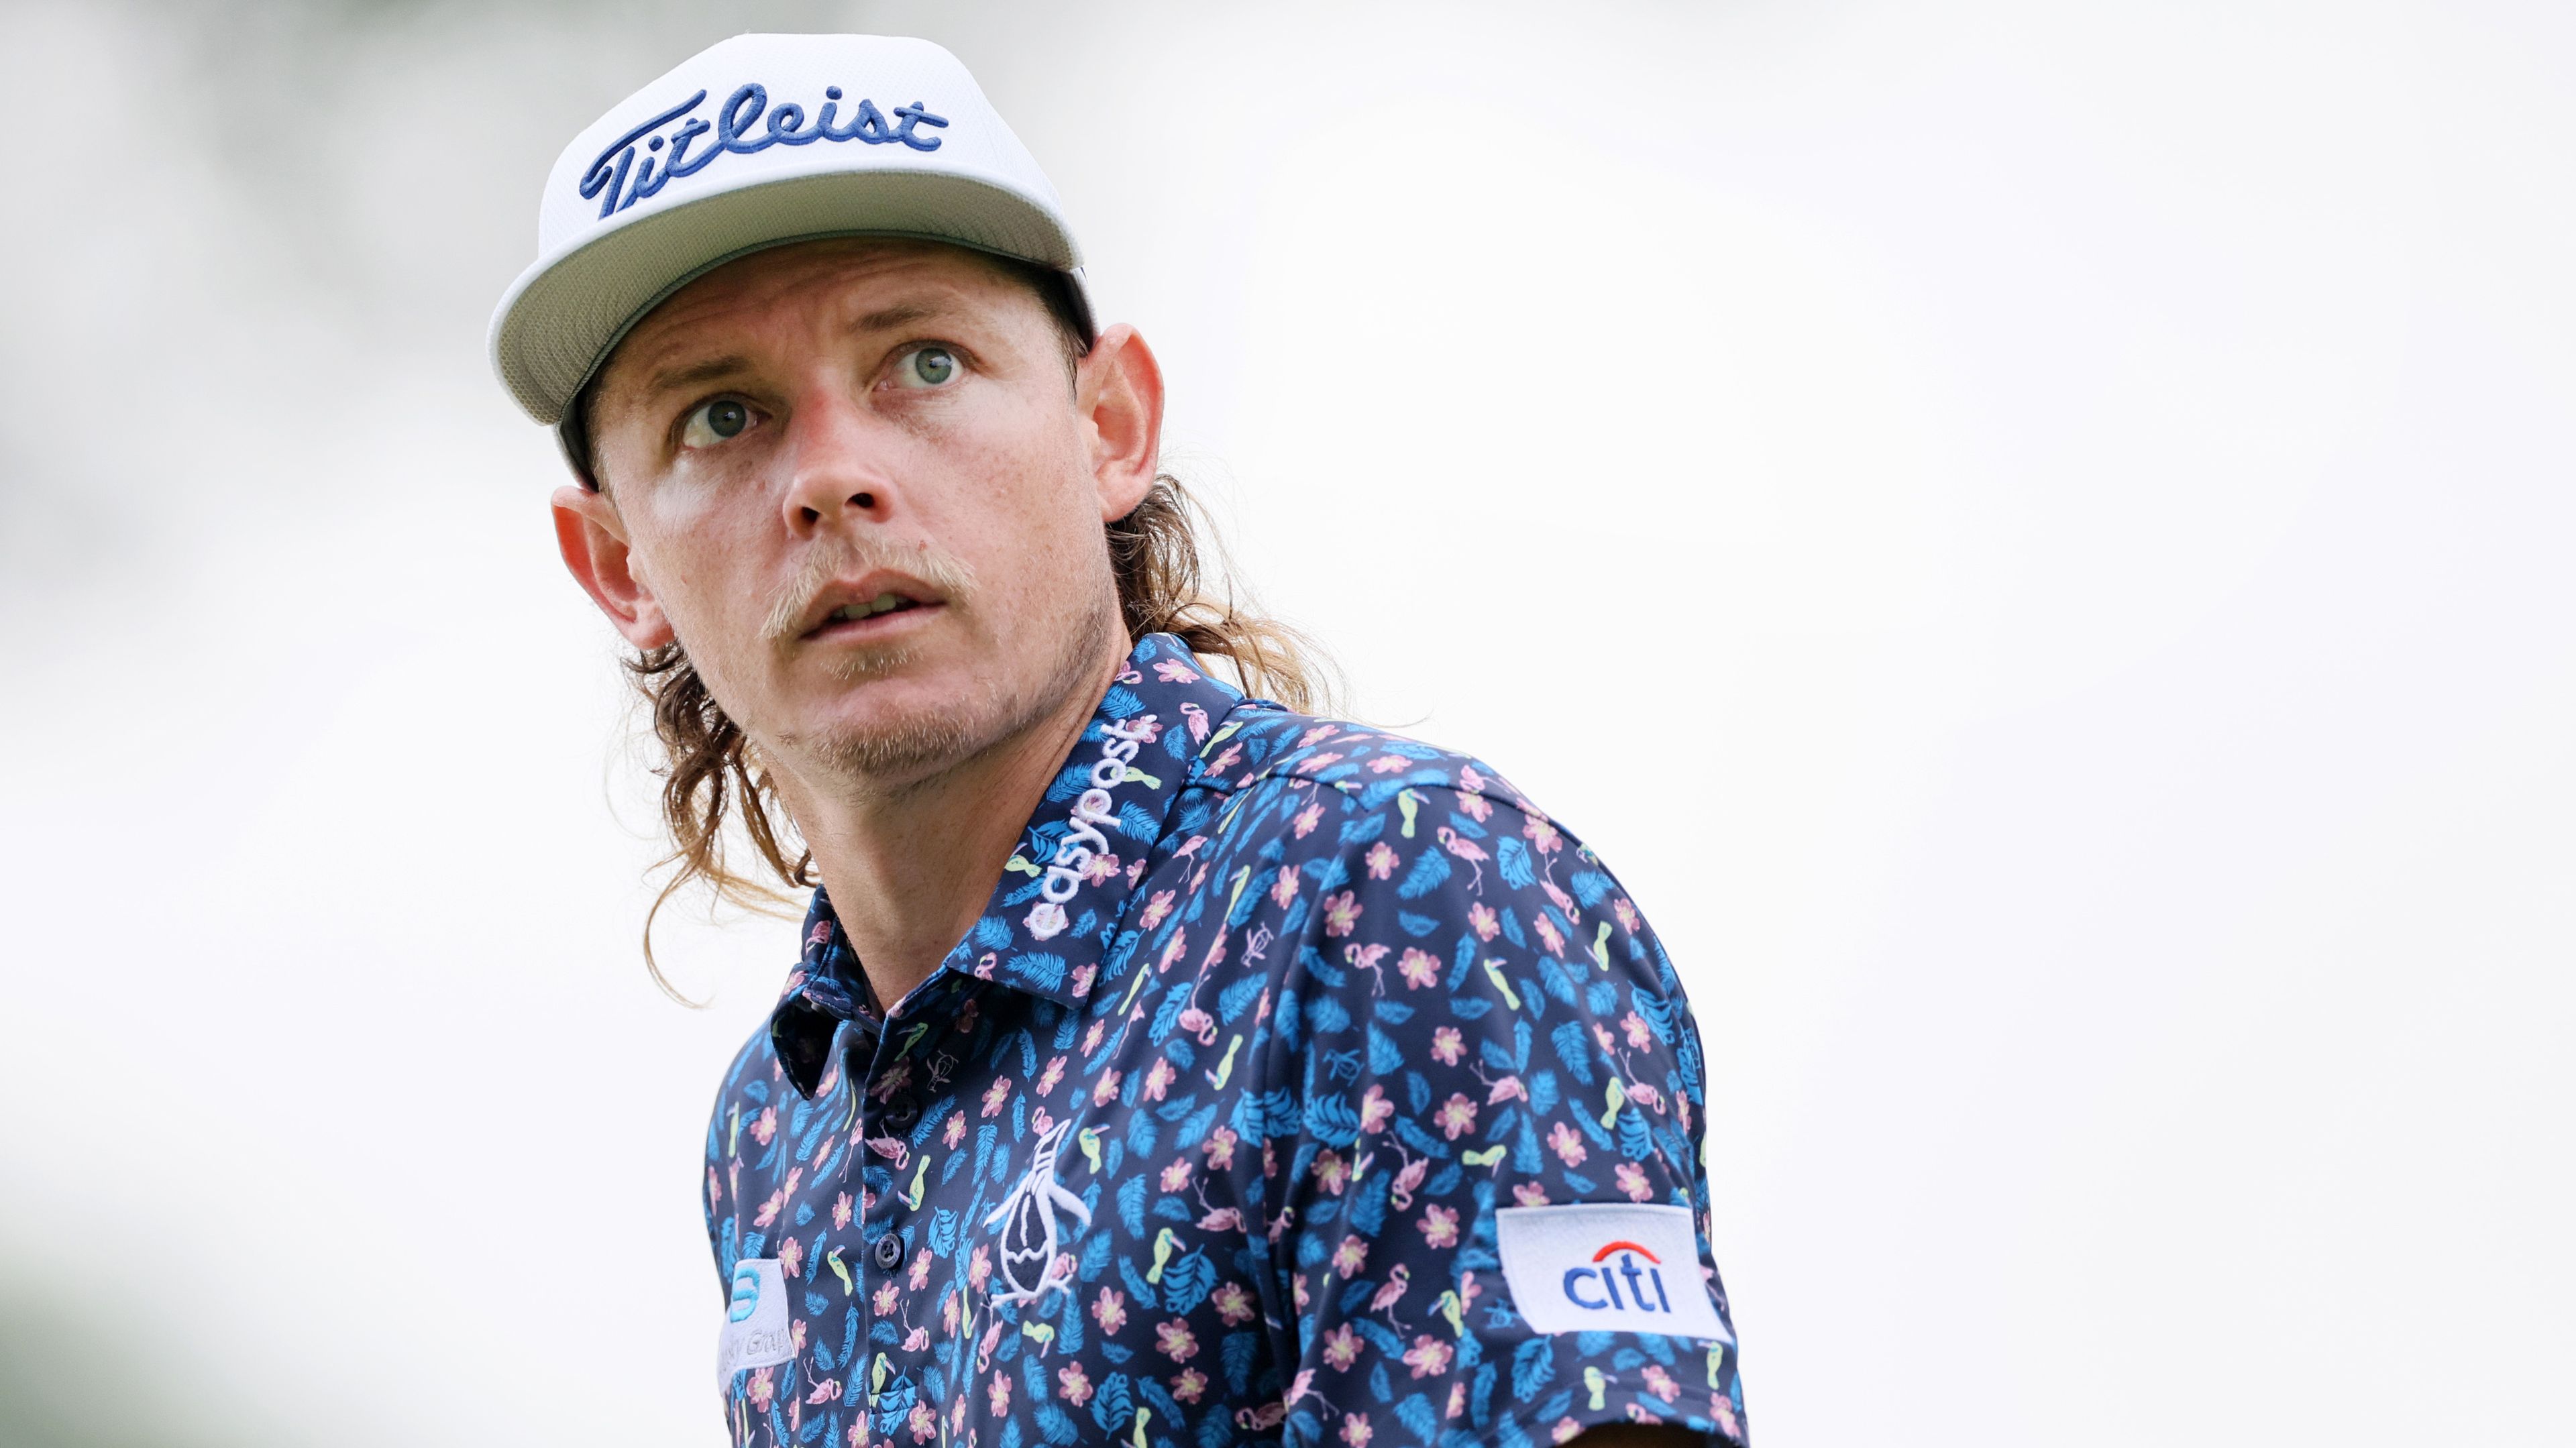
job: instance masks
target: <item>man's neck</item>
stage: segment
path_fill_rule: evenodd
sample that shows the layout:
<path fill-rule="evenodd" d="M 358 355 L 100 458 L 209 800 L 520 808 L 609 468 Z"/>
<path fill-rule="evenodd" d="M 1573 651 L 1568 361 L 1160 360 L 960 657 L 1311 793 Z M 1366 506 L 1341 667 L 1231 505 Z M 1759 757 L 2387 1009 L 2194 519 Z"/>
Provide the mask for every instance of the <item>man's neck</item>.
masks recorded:
<path fill-rule="evenodd" d="M 1094 685 L 1073 691 L 1056 710 L 951 767 L 897 789 L 815 787 L 819 781 L 781 780 L 787 803 L 814 857 L 816 870 L 877 1000 L 889 1010 L 929 976 L 978 918 L 1027 821 L 1080 737 L 1125 655 L 1121 652 L 1102 667 Z"/>

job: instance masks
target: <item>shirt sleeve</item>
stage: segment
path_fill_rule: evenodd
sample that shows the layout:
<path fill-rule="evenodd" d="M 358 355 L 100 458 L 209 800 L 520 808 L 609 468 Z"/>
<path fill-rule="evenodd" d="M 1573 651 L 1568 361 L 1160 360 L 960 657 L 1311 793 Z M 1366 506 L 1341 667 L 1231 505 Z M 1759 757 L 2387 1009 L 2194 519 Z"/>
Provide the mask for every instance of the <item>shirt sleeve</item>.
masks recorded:
<path fill-rule="evenodd" d="M 1674 1423 L 1724 1445 L 1746 1443 L 1729 1310 L 1707 1248 L 1700 1046 L 1680 986 L 1660 945 L 1609 871 L 1544 815 L 1478 793 L 1426 788 L 1416 808 L 1376 829 L 1354 820 L 1337 850 L 1300 871 L 1315 898 L 1280 984 L 1272 1049 L 1265 1058 L 1272 1271 L 1294 1312 L 1296 1357 L 1285 1432 L 1292 1445 L 1536 1448 L 1615 1421 Z M 1688 1221 L 1646 1213 L 1692 1244 L 1695 1264 L 1659 1259 L 1669 1292 L 1706 1291 L 1714 1332 L 1538 1331 L 1516 1293 L 1554 1291 L 1569 1272 L 1551 1257 L 1499 1240 L 1502 1210 L 1581 1204 L 1687 1208 Z M 1521 1219 L 1578 1224 L 1601 1216 L 1559 1213 Z M 1587 1280 L 1579 1302 L 1607 1300 Z"/>

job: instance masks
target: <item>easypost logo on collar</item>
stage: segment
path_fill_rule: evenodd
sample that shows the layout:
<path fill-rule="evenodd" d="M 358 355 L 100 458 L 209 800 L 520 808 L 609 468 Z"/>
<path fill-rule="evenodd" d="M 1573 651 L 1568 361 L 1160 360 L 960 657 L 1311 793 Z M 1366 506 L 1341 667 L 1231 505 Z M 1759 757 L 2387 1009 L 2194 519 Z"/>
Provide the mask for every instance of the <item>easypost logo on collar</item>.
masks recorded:
<path fill-rule="evenodd" d="M 1687 1207 L 1620 1204 L 1577 1205 L 1503 1209 L 1497 1212 L 1498 1252 L 1514 1306 L 1535 1332 L 1635 1331 L 1732 1341 L 1708 1292 L 1700 1265 L 1695 1224 Z"/>
<path fill-rule="evenodd" d="M 1133 720 L 1104 724 L 1101 755 L 1089 772 L 1090 787 L 1082 792 L 1067 815 L 1067 830 L 1041 875 L 1039 900 L 1024 922 L 1034 938 L 1043 941 L 1065 930 L 1069 922 L 1065 907 L 1079 891 L 1095 858 L 1112 854 L 1104 829 L 1120 825 L 1110 790 L 1128 781 L 1149 778 L 1131 765 L 1145 741 L 1153 737 L 1156 716 L 1147 713 Z"/>

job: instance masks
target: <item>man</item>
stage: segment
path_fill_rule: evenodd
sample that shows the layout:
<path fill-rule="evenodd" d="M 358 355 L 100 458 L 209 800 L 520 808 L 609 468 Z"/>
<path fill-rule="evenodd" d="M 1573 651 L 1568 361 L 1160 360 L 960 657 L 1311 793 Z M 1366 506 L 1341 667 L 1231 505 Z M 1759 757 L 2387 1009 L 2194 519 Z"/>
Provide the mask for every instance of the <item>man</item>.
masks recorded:
<path fill-rule="evenodd" d="M 717 1378 L 736 1444 L 1211 1447 L 1252 1442 L 1615 1446 L 1625 1436 L 1743 1442 L 1733 1337 L 1705 1238 L 1699 1045 L 1671 965 L 1612 875 L 1578 840 L 1478 761 L 1245 696 L 1210 667 L 1301 702 L 1308 677 L 1291 635 L 1197 600 L 1188 514 L 1156 467 L 1163 380 L 1133 328 L 1095 330 L 1054 193 L 954 58 L 923 41 L 745 35 L 708 49 L 612 111 L 563 153 L 542 201 L 540 255 L 495 316 L 495 366 L 524 407 L 559 430 L 580 481 L 553 504 L 567 565 L 628 642 L 671 758 L 665 801 L 683 881 L 754 891 L 722 853 L 729 816 L 787 884 L 815 884 L 798 968 L 725 1080 L 707 1138 L 706 1218 L 727 1302 Z"/>

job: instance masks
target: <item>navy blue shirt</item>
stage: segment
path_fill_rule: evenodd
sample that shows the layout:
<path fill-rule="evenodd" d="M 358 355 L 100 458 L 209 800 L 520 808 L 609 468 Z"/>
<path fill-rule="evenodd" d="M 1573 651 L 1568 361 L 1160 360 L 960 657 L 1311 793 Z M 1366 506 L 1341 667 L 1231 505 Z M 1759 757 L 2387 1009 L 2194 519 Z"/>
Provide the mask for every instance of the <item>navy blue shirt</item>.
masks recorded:
<path fill-rule="evenodd" d="M 728 1304 L 717 1373 L 737 1445 L 1195 1448 L 1274 1443 L 1532 1447 L 1611 1421 L 1675 1422 L 1720 1443 L 1745 1441 L 1726 1297 L 1707 1250 L 1701 1049 L 1674 970 L 1630 898 L 1583 844 L 1480 762 L 1384 733 L 1243 699 L 1166 634 L 1140 641 L 1024 833 L 979 921 L 924 984 L 881 1011 L 821 891 L 781 1002 L 727 1074 L 707 1139 L 706 1220 Z"/>

